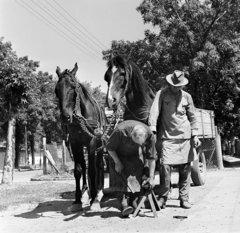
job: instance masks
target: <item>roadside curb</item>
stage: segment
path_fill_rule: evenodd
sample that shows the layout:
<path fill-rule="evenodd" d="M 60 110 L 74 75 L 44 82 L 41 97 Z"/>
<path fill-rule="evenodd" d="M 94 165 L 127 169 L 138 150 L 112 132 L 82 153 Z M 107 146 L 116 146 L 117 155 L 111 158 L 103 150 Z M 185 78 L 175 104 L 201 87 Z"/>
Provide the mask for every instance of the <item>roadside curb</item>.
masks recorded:
<path fill-rule="evenodd" d="M 52 178 L 31 178 L 30 181 L 59 181 L 70 180 L 74 180 L 74 178 L 69 178 L 71 177 L 67 178 L 62 178 L 54 177 Z"/>

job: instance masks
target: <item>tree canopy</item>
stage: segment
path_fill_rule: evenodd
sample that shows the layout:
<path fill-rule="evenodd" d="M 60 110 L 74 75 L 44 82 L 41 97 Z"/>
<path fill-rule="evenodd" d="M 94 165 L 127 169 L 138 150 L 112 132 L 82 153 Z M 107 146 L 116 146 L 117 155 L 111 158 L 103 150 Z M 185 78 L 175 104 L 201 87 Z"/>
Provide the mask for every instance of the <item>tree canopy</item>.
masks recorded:
<path fill-rule="evenodd" d="M 190 82 L 186 89 L 192 94 L 196 107 L 205 109 L 214 110 L 216 123 L 222 134 L 227 135 L 233 134 L 238 136 L 240 127 L 239 120 L 240 115 L 239 111 L 240 103 L 239 97 L 240 73 L 240 2 L 236 0 L 187 0 L 183 1 L 175 0 L 143 0 L 137 9 L 142 16 L 143 22 L 151 24 L 155 30 L 146 30 L 144 39 L 133 42 L 127 41 L 113 41 L 110 49 L 103 52 L 103 59 L 108 60 L 112 55 L 121 54 L 130 58 L 137 63 L 142 70 L 143 74 L 148 81 L 154 85 L 157 89 L 161 88 L 165 76 L 175 70 L 183 70 Z"/>
<path fill-rule="evenodd" d="M 5 125 L 4 129 L 6 134 L 7 128 L 7 123 L 11 115 L 17 120 L 17 126 L 19 127 L 18 136 L 20 143 L 23 143 L 26 130 L 28 136 L 35 134 L 47 136 L 48 141 L 61 142 L 63 134 L 62 136 L 60 113 L 58 106 L 58 101 L 55 95 L 54 89 L 57 81 L 53 76 L 41 71 L 36 72 L 37 68 L 39 68 L 39 62 L 29 60 L 27 56 L 19 58 L 16 53 L 12 50 L 12 46 L 11 42 L 4 42 L 4 38 L 0 38 L 0 108 L 1 112 L 0 117 L 1 126 Z M 103 104 L 106 95 L 101 91 L 100 87 L 92 87 L 92 83 L 87 82 L 82 83 L 85 85 L 99 103 Z"/>

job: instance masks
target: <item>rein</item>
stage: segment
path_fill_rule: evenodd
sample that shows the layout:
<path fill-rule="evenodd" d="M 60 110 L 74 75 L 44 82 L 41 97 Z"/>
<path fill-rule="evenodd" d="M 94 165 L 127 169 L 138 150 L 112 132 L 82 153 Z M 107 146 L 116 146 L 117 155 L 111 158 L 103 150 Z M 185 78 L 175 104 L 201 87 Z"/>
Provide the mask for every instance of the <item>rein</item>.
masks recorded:
<path fill-rule="evenodd" d="M 75 92 L 77 95 L 76 100 L 75 107 L 73 111 L 73 115 L 78 121 L 83 131 L 93 138 L 100 139 L 102 142 L 102 146 L 96 149 L 97 152 L 104 148 L 109 137 L 108 133 L 112 126 L 113 124 L 115 128 L 121 118 L 121 113 L 119 108 L 115 111 L 113 113 L 108 126 L 107 127 L 104 131 L 100 129 L 101 124 L 97 120 L 93 120 L 96 126 L 96 127 L 95 131 L 89 123 L 89 120 L 82 116 L 80 108 L 80 99 L 79 95 L 80 91 L 80 85 L 77 81 L 76 78 L 71 76 L 73 81 L 75 85 Z M 97 101 L 93 98 L 99 109 L 100 114 L 100 118 L 102 117 L 101 110 Z M 89 131 L 88 127 L 91 128 L 94 133 L 94 134 Z M 115 120 L 115 124 L 112 123 L 114 123 Z"/>
<path fill-rule="evenodd" d="M 90 137 L 95 138 L 96 136 L 88 130 L 87 126 L 92 129 L 93 132 L 97 134 L 100 133 L 100 125 L 99 121 L 95 120 L 90 120 L 95 123 L 97 129 L 95 131 L 89 123 L 89 120 L 84 117 L 81 113 L 80 106 L 80 99 L 79 95 L 80 91 L 80 85 L 77 81 L 75 77 L 71 76 L 73 81 L 75 85 L 75 92 L 77 96 L 76 99 L 75 107 L 73 111 L 73 116 L 79 121 L 80 125 L 84 132 L 88 134 Z M 94 100 L 96 103 L 99 109 L 100 114 L 101 116 L 101 111 L 99 106 L 97 102 L 97 101 Z"/>

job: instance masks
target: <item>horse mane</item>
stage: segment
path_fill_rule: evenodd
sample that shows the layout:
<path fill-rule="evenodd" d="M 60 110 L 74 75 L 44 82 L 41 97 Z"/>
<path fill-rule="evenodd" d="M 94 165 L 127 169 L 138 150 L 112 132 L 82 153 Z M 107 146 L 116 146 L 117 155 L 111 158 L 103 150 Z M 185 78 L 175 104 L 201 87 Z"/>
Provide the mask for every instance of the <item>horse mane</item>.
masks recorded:
<path fill-rule="evenodd" d="M 75 80 L 78 85 L 80 85 L 80 86 L 85 97 L 85 98 L 89 100 L 93 105 L 98 104 L 97 102 L 92 96 L 89 92 L 85 85 L 81 83 L 80 82 L 80 81 L 75 78 L 77 77 L 74 77 Z M 66 69 L 63 71 L 63 75 L 67 74 L 68 75 L 72 75 L 70 70 Z"/>
<path fill-rule="evenodd" d="M 141 95 L 143 99 L 144 100 L 150 96 L 151 99 L 153 99 L 155 95 L 154 93 L 155 91 L 151 84 L 143 77 L 142 73 L 137 65 L 131 60 L 128 61 L 129 65 L 131 65 L 132 69 L 132 84 Z M 147 92 L 147 96 L 146 94 Z"/>

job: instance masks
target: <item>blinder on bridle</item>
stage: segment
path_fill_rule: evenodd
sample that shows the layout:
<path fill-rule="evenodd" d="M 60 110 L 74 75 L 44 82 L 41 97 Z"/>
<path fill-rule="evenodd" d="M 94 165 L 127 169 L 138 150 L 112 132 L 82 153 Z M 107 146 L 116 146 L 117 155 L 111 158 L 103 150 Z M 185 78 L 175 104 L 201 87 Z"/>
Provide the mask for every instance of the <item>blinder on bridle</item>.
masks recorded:
<path fill-rule="evenodd" d="M 65 78 L 71 77 L 70 78 L 69 80 L 72 85 L 73 85 L 76 97 L 75 106 L 73 110 L 73 115 L 79 122 L 82 128 L 89 136 L 94 137 L 96 136 L 98 139 L 103 134 L 103 130 L 101 129 L 100 128 L 100 123 L 96 120 L 89 120 L 85 118 L 82 114 L 80 103 L 81 99 L 80 98 L 80 89 L 82 89 L 82 88 L 81 84 L 77 81 L 75 77 L 69 70 L 65 70 L 64 72 L 59 75 L 59 80 Z M 87 126 L 92 130 L 93 134 L 88 130 Z M 58 98 L 58 96 L 57 91 L 55 88 L 55 92 Z"/>

